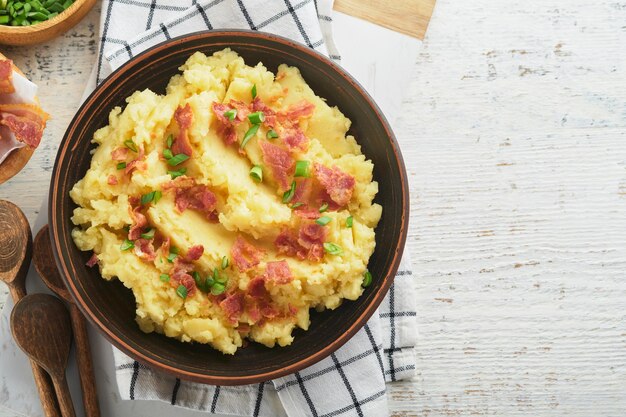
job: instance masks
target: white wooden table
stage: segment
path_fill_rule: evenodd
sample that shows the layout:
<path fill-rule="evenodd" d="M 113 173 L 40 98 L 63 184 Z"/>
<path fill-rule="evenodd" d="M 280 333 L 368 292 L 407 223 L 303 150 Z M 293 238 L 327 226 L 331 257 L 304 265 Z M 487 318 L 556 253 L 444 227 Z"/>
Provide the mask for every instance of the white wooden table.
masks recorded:
<path fill-rule="evenodd" d="M 397 131 L 409 169 L 412 209 L 409 243 L 417 275 L 420 343 L 417 348 L 418 374 L 414 380 L 391 386 L 391 408 L 395 417 L 488 415 L 503 416 L 625 416 L 626 407 L 626 3 L 622 0 L 485 0 L 465 1 L 439 0 L 417 63 Z M 0 198 L 16 202 L 33 222 L 46 189 L 58 142 L 76 107 L 95 58 L 99 10 L 95 9 L 76 29 L 59 39 L 38 47 L 1 49 L 40 85 L 43 105 L 56 115 L 48 127 L 48 137 L 24 171 L 0 188 Z M 0 306 L 7 295 L 0 292 Z"/>

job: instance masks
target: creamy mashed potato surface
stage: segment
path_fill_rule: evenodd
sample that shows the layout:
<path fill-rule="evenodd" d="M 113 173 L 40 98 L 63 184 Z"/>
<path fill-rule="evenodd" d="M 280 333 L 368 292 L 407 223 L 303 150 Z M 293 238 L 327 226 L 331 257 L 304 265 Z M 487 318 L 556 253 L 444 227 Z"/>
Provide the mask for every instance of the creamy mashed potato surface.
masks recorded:
<path fill-rule="evenodd" d="M 260 64 L 250 67 L 235 52 L 226 49 L 211 56 L 194 53 L 170 81 L 163 96 L 148 90 L 132 93 L 125 107 L 111 110 L 109 124 L 96 132 L 92 141 L 97 144 L 89 170 L 69 193 L 75 202 L 73 240 L 82 251 L 94 251 L 88 265 L 99 268 L 103 279 L 118 279 L 133 292 L 137 302 L 136 321 L 144 332 L 156 332 L 187 342 L 207 343 L 223 353 L 234 354 L 247 338 L 270 347 L 290 345 L 294 328 L 309 328 L 309 310 L 336 309 L 344 299 L 357 300 L 372 279 L 366 267 L 375 246 L 375 229 L 383 209 L 372 202 L 379 188 L 372 178 L 373 164 L 362 155 L 356 139 L 347 134 L 351 122 L 335 107 L 331 107 L 311 90 L 297 68 L 281 65 L 275 75 Z"/>

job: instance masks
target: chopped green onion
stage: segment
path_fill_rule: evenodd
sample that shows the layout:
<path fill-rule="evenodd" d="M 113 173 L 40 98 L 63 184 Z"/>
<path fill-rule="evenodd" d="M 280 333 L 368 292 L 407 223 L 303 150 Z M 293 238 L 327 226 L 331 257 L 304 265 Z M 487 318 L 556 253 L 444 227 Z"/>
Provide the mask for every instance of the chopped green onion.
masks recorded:
<path fill-rule="evenodd" d="M 255 124 L 246 132 L 240 146 L 241 149 L 243 149 L 249 140 L 256 135 L 259 129 L 260 124 Z"/>
<path fill-rule="evenodd" d="M 253 99 L 255 99 L 257 96 L 257 88 L 256 84 L 254 84 L 251 90 L 251 94 Z"/>
<path fill-rule="evenodd" d="M 0 24 L 8 24 L 10 19 L 11 18 L 7 15 L 3 15 L 1 16 L 0 17 Z"/>
<path fill-rule="evenodd" d="M 171 247 L 170 249 L 170 253 L 172 253 L 178 255 L 179 253 L 179 252 L 178 248 L 174 247 Z"/>
<path fill-rule="evenodd" d="M 330 205 L 326 202 L 324 202 L 319 209 L 319 212 L 322 213 L 326 211 L 327 211 L 327 210 L 329 206 Z"/>
<path fill-rule="evenodd" d="M 122 251 L 126 251 L 135 247 L 134 242 L 128 239 L 125 239 L 123 243 L 121 244 L 120 248 Z"/>
<path fill-rule="evenodd" d="M 249 121 L 253 124 L 259 124 L 265 121 L 265 116 L 263 112 L 262 111 L 258 111 L 250 114 L 248 116 Z"/>
<path fill-rule="evenodd" d="M 229 261 L 228 257 L 224 256 L 222 259 L 221 266 L 222 270 L 226 269 L 229 265 Z"/>
<path fill-rule="evenodd" d="M 297 161 L 296 163 L 294 176 L 297 177 L 309 177 L 309 168 L 310 162 L 308 161 Z"/>
<path fill-rule="evenodd" d="M 293 209 L 295 209 L 305 204 L 302 202 L 297 202 L 291 205 L 292 210 Z"/>
<path fill-rule="evenodd" d="M 118 163 L 116 167 L 118 169 L 116 170 L 121 170 L 126 168 L 127 165 L 126 162 L 121 162 L 119 163 Z"/>
<path fill-rule="evenodd" d="M 178 256 L 176 253 L 173 253 L 169 252 L 171 253 L 167 256 L 167 260 L 169 263 L 173 263 L 174 259 Z"/>
<path fill-rule="evenodd" d="M 160 280 L 163 282 L 169 282 L 170 278 L 171 277 L 167 274 L 160 274 Z"/>
<path fill-rule="evenodd" d="M 141 203 L 142 205 L 146 205 L 153 201 L 155 196 L 155 191 L 152 191 L 152 192 L 145 194 L 141 196 Z"/>
<path fill-rule="evenodd" d="M 263 178 L 263 176 L 262 167 L 258 165 L 255 165 L 250 171 L 249 175 L 257 182 L 262 182 Z"/>
<path fill-rule="evenodd" d="M 367 270 L 366 270 L 363 276 L 362 288 L 363 287 L 368 287 L 372 282 L 372 274 Z"/>
<path fill-rule="evenodd" d="M 187 169 L 183 167 L 182 169 L 169 171 L 168 170 L 168 174 L 174 179 L 185 174 L 187 171 Z"/>
<path fill-rule="evenodd" d="M 277 133 L 274 129 L 270 129 L 267 133 L 266 135 L 267 139 L 275 139 L 279 137 Z"/>
<path fill-rule="evenodd" d="M 174 138 L 173 134 L 169 134 L 166 140 L 167 147 L 168 149 L 172 146 Z"/>
<path fill-rule="evenodd" d="M 221 283 L 224 284 L 227 282 L 228 278 L 220 275 L 218 268 L 214 268 L 213 274 L 213 278 L 217 283 Z"/>
<path fill-rule="evenodd" d="M 202 281 L 200 275 L 197 271 L 193 271 L 192 273 L 192 277 L 193 277 L 196 284 L 199 288 L 202 284 Z"/>
<path fill-rule="evenodd" d="M 223 113 L 223 115 L 231 121 L 233 121 L 237 115 L 237 111 L 236 109 L 232 109 Z"/>
<path fill-rule="evenodd" d="M 168 148 L 169 149 L 164 149 L 163 153 L 163 157 L 167 160 L 168 160 L 174 157 L 172 150 Z"/>
<path fill-rule="evenodd" d="M 323 244 L 323 246 L 326 252 L 332 255 L 339 255 L 343 253 L 343 251 L 341 247 L 335 244 L 330 242 L 327 242 Z"/>
<path fill-rule="evenodd" d="M 134 152 L 138 152 L 138 149 L 136 145 L 133 141 L 129 139 L 124 142 L 124 145 L 129 149 Z"/>
<path fill-rule="evenodd" d="M 222 294 L 225 290 L 225 285 L 221 283 L 216 282 L 211 288 L 211 294 L 214 295 L 218 295 Z"/>
<path fill-rule="evenodd" d="M 150 228 L 149 230 L 144 233 L 141 234 L 141 237 L 145 239 L 150 240 L 154 238 L 155 234 L 155 230 L 154 228 Z"/>
<path fill-rule="evenodd" d="M 167 160 L 167 163 L 171 166 L 176 166 L 184 162 L 190 158 L 186 154 L 180 153 L 182 154 L 178 154 Z"/>
<path fill-rule="evenodd" d="M 160 191 L 155 191 L 154 198 L 154 204 L 157 204 L 158 202 L 162 197 L 162 192 Z"/>
<path fill-rule="evenodd" d="M 188 292 L 186 287 L 183 285 L 179 285 L 176 290 L 177 295 L 181 297 L 182 299 L 186 299 L 187 295 Z"/>
<path fill-rule="evenodd" d="M 332 219 L 331 217 L 327 216 L 323 216 L 314 221 L 319 225 L 324 226 L 328 224 Z"/>
<path fill-rule="evenodd" d="M 296 182 L 294 181 L 293 181 L 289 190 L 284 193 L 283 196 L 282 202 L 284 203 L 288 203 L 292 200 L 295 193 L 296 186 Z"/>
<path fill-rule="evenodd" d="M 346 220 L 346 227 L 348 228 L 352 228 L 353 224 L 353 216 L 349 216 Z"/>

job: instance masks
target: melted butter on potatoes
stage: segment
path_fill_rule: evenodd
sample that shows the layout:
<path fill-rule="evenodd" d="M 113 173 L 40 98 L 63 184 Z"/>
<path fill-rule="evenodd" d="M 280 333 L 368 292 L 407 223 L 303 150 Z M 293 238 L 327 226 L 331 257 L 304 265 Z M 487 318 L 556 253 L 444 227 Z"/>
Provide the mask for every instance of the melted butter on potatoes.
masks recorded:
<path fill-rule="evenodd" d="M 79 249 L 94 252 L 89 264 L 98 266 L 103 279 L 118 279 L 133 292 L 137 303 L 136 320 L 143 332 L 157 332 L 184 342 L 207 343 L 223 353 L 234 354 L 246 338 L 270 347 L 290 345 L 294 328 L 309 329 L 309 309 L 336 309 L 344 299 L 355 300 L 364 292 L 363 283 L 368 261 L 375 248 L 375 229 L 383 209 L 373 201 L 379 187 L 372 177 L 373 165 L 362 154 L 356 139 L 347 134 L 351 123 L 337 107 L 331 107 L 307 85 L 297 68 L 281 65 L 275 75 L 260 64 L 249 67 L 235 52 L 226 49 L 211 56 L 194 53 L 170 81 L 163 96 L 147 90 L 131 94 L 125 107 L 111 110 L 109 124 L 96 132 L 92 141 L 98 145 L 92 156 L 90 168 L 69 194 L 78 207 L 74 211 L 72 236 Z"/>

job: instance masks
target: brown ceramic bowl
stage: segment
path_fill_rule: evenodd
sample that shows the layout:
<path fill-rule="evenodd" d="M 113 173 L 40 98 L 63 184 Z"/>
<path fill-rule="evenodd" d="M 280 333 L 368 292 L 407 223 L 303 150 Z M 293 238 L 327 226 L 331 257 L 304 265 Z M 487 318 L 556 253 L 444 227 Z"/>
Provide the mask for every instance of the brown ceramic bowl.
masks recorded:
<path fill-rule="evenodd" d="M 358 83 L 341 68 L 313 50 L 287 39 L 263 33 L 244 31 L 210 31 L 177 38 L 156 46 L 136 57 L 115 72 L 100 85 L 83 104 L 70 124 L 60 146 L 52 175 L 49 208 L 50 231 L 57 263 L 73 297 L 88 319 L 119 349 L 143 364 L 187 380 L 220 385 L 237 385 L 269 380 L 295 372 L 324 358 L 340 347 L 361 328 L 375 311 L 390 287 L 399 265 L 407 234 L 409 207 L 407 179 L 402 157 L 393 133 L 378 107 Z M 236 50 L 251 66 L 261 61 L 274 73 L 281 62 L 296 66 L 316 93 L 341 109 L 353 122 L 350 133 L 355 135 L 367 157 L 375 163 L 374 177 L 379 182 L 380 192 L 375 200 L 383 206 L 383 216 L 376 230 L 376 249 L 370 261 L 369 268 L 374 277 L 373 283 L 356 302 L 347 301 L 338 309 L 321 313 L 312 312 L 310 330 L 296 332 L 292 346 L 269 348 L 253 342 L 233 355 L 225 355 L 205 345 L 185 343 L 154 333 L 145 335 L 135 323 L 135 303 L 132 293 L 118 281 L 108 282 L 99 277 L 98 270 L 84 266 L 91 254 L 77 250 L 71 237 L 72 224 L 70 219 L 75 206 L 69 196 L 70 189 L 85 173 L 90 163 L 91 140 L 95 131 L 107 124 L 109 111 L 115 106 L 124 106 L 126 97 L 134 91 L 149 88 L 162 94 L 169 79 L 194 51 L 210 54 L 226 47 Z"/>

